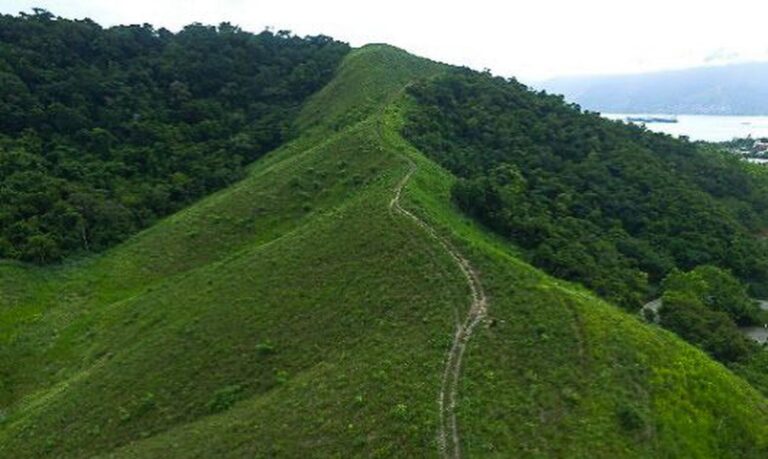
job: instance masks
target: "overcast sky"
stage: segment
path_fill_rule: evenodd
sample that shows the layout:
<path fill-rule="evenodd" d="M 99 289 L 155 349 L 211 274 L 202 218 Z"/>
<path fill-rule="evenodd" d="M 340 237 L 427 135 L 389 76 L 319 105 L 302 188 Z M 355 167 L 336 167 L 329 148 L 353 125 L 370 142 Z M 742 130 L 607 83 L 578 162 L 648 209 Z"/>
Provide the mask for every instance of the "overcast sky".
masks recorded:
<path fill-rule="evenodd" d="M 681 0 L 559 0 L 459 1 L 379 0 L 375 1 L 305 0 L 119 0 L 1 0 L 0 12 L 13 14 L 39 6 L 59 16 L 71 18 L 89 17 L 103 25 L 149 23 L 175 31 L 192 22 L 215 24 L 228 21 L 250 31 L 259 31 L 268 26 L 292 31 L 301 35 L 322 33 L 358 46 L 372 42 L 386 42 L 426 57 L 479 69 L 490 68 L 494 73 L 530 82 L 561 75 L 619 73 L 631 73 L 739 61 L 768 60 L 768 0 L 693 1 Z"/>

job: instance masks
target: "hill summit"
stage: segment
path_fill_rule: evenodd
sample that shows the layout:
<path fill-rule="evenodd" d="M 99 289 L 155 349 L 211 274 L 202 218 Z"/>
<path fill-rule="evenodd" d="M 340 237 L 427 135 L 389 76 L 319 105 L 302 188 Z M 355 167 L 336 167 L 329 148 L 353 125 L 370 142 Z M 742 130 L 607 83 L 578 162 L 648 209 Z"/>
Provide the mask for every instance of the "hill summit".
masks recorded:
<path fill-rule="evenodd" d="M 531 266 L 523 246 L 465 214 L 452 198 L 457 182 L 468 179 L 434 160 L 436 142 L 409 142 L 404 136 L 429 94 L 412 92 L 458 70 L 386 45 L 369 45 L 346 53 L 329 82 L 305 100 L 291 123 L 296 132 L 281 145 L 250 163 L 243 179 L 201 199 L 103 251 L 44 266 L 6 260 L 0 266 L 0 457 L 327 457 L 529 457 L 714 456 L 764 457 L 768 449 L 768 405 L 764 395 L 727 367 L 670 332 L 640 319 L 578 284 L 562 280 Z M 547 116 L 531 108 L 532 117 Z"/>

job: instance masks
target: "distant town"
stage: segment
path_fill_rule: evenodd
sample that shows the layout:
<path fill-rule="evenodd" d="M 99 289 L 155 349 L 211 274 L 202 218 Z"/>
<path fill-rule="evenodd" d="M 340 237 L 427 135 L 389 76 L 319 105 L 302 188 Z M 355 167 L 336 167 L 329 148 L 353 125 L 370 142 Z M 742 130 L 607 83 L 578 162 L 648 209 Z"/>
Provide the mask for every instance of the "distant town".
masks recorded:
<path fill-rule="evenodd" d="M 750 151 L 753 154 L 759 154 L 764 155 L 768 154 L 768 138 L 762 138 L 754 141 L 753 145 Z"/>
<path fill-rule="evenodd" d="M 736 139 L 727 143 L 727 144 L 732 152 L 739 155 L 749 162 L 764 164 L 768 164 L 768 138 L 763 137 L 755 139 L 750 137 L 742 139 Z"/>

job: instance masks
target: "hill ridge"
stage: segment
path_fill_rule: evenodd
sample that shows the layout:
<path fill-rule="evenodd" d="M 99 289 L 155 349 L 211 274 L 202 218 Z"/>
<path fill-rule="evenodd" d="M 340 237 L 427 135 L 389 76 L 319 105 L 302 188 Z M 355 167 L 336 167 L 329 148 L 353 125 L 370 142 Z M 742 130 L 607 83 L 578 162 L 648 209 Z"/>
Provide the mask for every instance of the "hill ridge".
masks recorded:
<path fill-rule="evenodd" d="M 15 293 L 2 301 L 18 309 L 0 311 L 0 323 L 14 323 L 18 333 L 0 347 L 0 374 L 11 374 L 11 390 L 2 392 L 2 408 L 27 389 L 45 390 L 103 357 L 104 363 L 29 413 L 11 403 L 6 422 L 0 422 L 0 455 L 77 457 L 302 456 L 430 457 L 435 455 L 616 457 L 623 456 L 740 455 L 758 457 L 766 450 L 767 401 L 746 383 L 670 333 L 645 324 L 576 285 L 551 278 L 521 260 L 517 249 L 458 212 L 449 196 L 455 178 L 399 135 L 410 100 L 399 90 L 412 80 L 429 77 L 445 68 L 388 48 L 370 48 L 348 55 L 328 89 L 311 98 L 306 112 L 328 116 L 303 118 L 314 131 L 254 163 L 246 180 L 184 211 L 91 262 L 25 273 L 42 286 L 31 298 Z M 410 212 L 471 263 L 467 272 L 428 231 L 416 229 Z M 441 409 L 437 401 L 451 360 L 456 378 Z M 467 273 L 483 274 L 480 299 L 475 302 Z M 478 326 L 485 316 L 483 298 L 493 298 L 493 327 Z M 142 294 L 111 308 L 103 301 L 137 290 Z M 62 310 L 75 317 L 62 327 L 51 317 Z M 16 271 L 0 269 L 1 285 L 12 284 Z M 462 316 L 473 327 L 471 342 L 458 326 Z M 188 269 L 189 275 L 180 280 L 167 274 Z M 301 154 L 283 168 L 270 166 Z M 440 430 L 451 444 L 441 451 Z M 142 279 L 157 279 L 143 291 Z M 109 285 L 113 292 L 92 293 Z"/>
<path fill-rule="evenodd" d="M 402 157 L 407 161 L 409 168 L 406 174 L 396 187 L 389 207 L 414 221 L 418 226 L 439 242 L 442 247 L 451 257 L 462 272 L 471 291 L 471 303 L 466 316 L 463 322 L 456 323 L 456 330 L 449 350 L 445 360 L 445 369 L 438 399 L 440 418 L 439 440 L 438 444 L 443 457 L 461 457 L 460 439 L 455 411 L 457 404 L 458 383 L 461 371 L 463 355 L 475 328 L 487 315 L 488 302 L 478 275 L 467 259 L 444 239 L 437 234 L 434 228 L 400 205 L 400 194 L 417 168 L 416 164 L 407 157 Z M 446 427 L 450 432 L 451 441 L 449 449 L 447 440 Z"/>

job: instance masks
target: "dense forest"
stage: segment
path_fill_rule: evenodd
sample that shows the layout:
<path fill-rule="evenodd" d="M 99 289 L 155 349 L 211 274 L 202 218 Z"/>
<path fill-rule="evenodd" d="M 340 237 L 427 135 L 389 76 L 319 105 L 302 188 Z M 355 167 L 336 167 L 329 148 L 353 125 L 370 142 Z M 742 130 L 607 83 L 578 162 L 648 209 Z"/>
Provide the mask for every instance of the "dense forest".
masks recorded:
<path fill-rule="evenodd" d="M 242 178 L 245 165 L 290 137 L 292 121 L 303 101 L 330 80 L 349 46 L 324 36 L 299 38 L 286 31 L 251 34 L 224 22 L 217 27 L 192 24 L 176 34 L 147 25 L 122 26 L 105 29 L 92 21 L 59 19 L 45 10 L 35 9 L 34 14 L 0 15 L 0 257 L 47 263 L 77 252 L 103 250 L 203 195 Z"/>
<path fill-rule="evenodd" d="M 753 295 L 765 295 L 768 282 L 768 251 L 765 241 L 757 236 L 768 226 L 766 193 L 768 182 L 764 173 L 715 148 L 649 132 L 641 127 L 605 120 L 596 113 L 582 111 L 578 106 L 565 103 L 561 97 L 532 91 L 518 82 L 458 68 L 434 80 L 411 86 L 409 91 L 414 102 L 403 132 L 410 141 L 460 178 L 452 191 L 455 202 L 466 212 L 523 248 L 534 264 L 559 277 L 583 283 L 601 295 L 633 310 L 649 298 L 672 269 L 687 271 L 706 264 L 726 269 L 751 286 Z"/>

